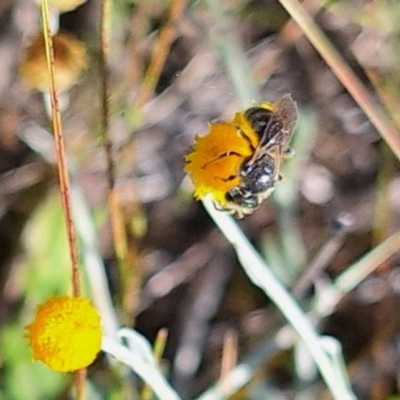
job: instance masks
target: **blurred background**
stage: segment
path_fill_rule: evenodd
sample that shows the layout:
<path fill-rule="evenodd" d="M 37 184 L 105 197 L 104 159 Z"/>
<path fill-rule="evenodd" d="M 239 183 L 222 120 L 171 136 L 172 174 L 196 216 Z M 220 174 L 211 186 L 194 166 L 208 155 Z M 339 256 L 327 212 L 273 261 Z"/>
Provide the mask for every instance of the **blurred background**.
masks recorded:
<path fill-rule="evenodd" d="M 183 156 L 190 150 L 196 134 L 206 134 L 209 121 L 233 118 L 234 113 L 260 100 L 273 100 L 289 92 L 298 103 L 300 117 L 292 143 L 296 155 L 285 163 L 278 189 L 256 212 L 238 224 L 290 290 L 326 246 L 335 244 L 330 255 L 318 263 L 321 271 L 297 295 L 305 310 L 313 310 L 315 298 L 328 291 L 329 283 L 400 228 L 400 173 L 398 161 L 344 87 L 276 0 L 186 1 L 182 12 L 170 16 L 176 1 L 113 1 L 110 21 L 109 78 L 110 135 L 114 153 L 116 190 L 121 203 L 128 244 L 128 268 L 118 268 L 107 209 L 108 172 L 100 132 L 102 114 L 99 57 L 100 1 L 91 0 L 60 17 L 60 29 L 85 43 L 90 63 L 77 84 L 61 96 L 63 126 L 72 182 L 91 218 L 90 227 L 98 237 L 98 254 L 105 265 L 110 291 L 122 325 L 133 327 L 153 343 L 161 328 L 169 331 L 162 362 L 170 383 L 184 399 L 194 399 L 220 378 L 223 347 L 230 343 L 239 362 L 246 360 L 255 367 L 250 381 L 233 399 L 319 399 L 330 398 L 315 373 L 302 375 L 307 363 L 290 349 L 282 351 L 271 346 L 285 323 L 274 306 L 245 276 L 230 245 L 214 226 L 201 204 L 193 199 L 191 185 L 183 170 Z M 0 11 L 0 399 L 68 399 L 71 377 L 53 373 L 39 363 L 32 363 L 23 328 L 29 322 L 37 304 L 51 295 L 67 293 L 70 287 L 68 251 L 57 179 L 53 138 L 43 95 L 26 87 L 17 70 L 30 37 L 40 33 L 40 9 L 34 0 L 1 0 Z M 320 320 L 320 330 L 340 339 L 354 391 L 361 400 L 399 399 L 400 268 L 398 255 L 374 266 L 373 272 Z M 374 96 L 400 127 L 400 8 L 396 0 L 342 0 L 304 1 L 308 10 Z M 89 368 L 89 399 L 134 398 L 131 387 L 141 387 L 101 357 Z M 154 91 L 143 95 L 143 78 L 154 53 L 168 51 Z M 160 31 L 171 30 L 171 43 L 159 48 Z"/>

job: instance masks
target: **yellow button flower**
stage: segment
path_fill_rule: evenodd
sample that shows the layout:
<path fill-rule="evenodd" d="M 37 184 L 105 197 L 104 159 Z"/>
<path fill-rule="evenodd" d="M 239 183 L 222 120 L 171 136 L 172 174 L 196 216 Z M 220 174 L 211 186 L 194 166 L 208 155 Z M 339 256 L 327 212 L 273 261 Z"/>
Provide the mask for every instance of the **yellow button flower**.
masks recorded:
<path fill-rule="evenodd" d="M 251 130 L 244 130 L 235 122 L 239 122 L 240 114 L 238 113 L 235 118 L 234 122 L 222 122 L 214 124 L 210 124 L 210 129 L 208 134 L 202 137 L 196 136 L 195 143 L 191 152 L 185 156 L 186 165 L 184 169 L 190 176 L 195 188 L 194 194 L 197 199 L 201 199 L 209 194 L 213 197 L 213 201 L 223 206 L 227 205 L 226 193 L 231 189 L 240 183 L 239 170 L 244 159 L 252 154 L 253 149 L 258 141 L 254 134 L 251 134 Z"/>
<path fill-rule="evenodd" d="M 33 359 L 41 361 L 54 370 L 60 372 L 67 372 L 85 368 L 93 362 L 100 349 L 102 336 L 101 324 L 99 315 L 89 299 L 80 297 L 62 296 L 51 298 L 37 308 L 35 320 L 26 328 L 30 346 L 33 351 Z"/>
<path fill-rule="evenodd" d="M 183 169 L 189 174 L 195 189 L 194 194 L 197 199 L 201 199 L 208 195 L 211 197 L 217 209 L 226 211 L 239 218 L 252 214 L 273 191 L 277 182 L 281 179 L 280 170 L 282 159 L 291 153 L 289 145 L 297 119 L 297 104 L 288 93 L 275 102 L 264 101 L 246 110 L 237 112 L 232 121 L 211 124 L 208 134 L 202 137 L 196 136 L 195 143 L 191 152 L 185 156 L 186 164 Z"/>

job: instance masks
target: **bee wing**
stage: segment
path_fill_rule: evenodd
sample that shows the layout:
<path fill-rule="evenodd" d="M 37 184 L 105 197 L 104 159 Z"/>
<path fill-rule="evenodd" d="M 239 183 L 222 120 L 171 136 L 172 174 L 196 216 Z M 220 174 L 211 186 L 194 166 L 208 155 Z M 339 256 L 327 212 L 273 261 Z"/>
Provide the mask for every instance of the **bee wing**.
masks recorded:
<path fill-rule="evenodd" d="M 259 143 L 250 161 L 251 164 L 261 157 L 267 152 L 272 152 L 277 151 L 279 154 L 288 144 L 292 136 L 295 125 L 297 121 L 298 112 L 296 103 L 288 93 L 276 102 L 272 115 L 266 126 Z"/>
<path fill-rule="evenodd" d="M 284 147 L 289 143 L 297 120 L 298 113 L 296 104 L 290 95 L 287 94 L 277 101 L 273 114 L 266 127 L 258 147 L 261 147 L 269 149 L 277 145 Z"/>

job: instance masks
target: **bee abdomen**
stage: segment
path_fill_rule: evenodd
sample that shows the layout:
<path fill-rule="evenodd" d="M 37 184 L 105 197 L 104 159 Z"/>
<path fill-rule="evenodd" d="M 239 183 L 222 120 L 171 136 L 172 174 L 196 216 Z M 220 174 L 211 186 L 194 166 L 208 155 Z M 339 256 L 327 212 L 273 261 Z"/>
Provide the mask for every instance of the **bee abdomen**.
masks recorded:
<path fill-rule="evenodd" d="M 245 117 L 252 127 L 257 134 L 260 139 L 263 137 L 265 130 L 270 119 L 273 114 L 273 112 L 264 108 L 260 107 L 252 107 L 247 110 L 244 114 Z"/>

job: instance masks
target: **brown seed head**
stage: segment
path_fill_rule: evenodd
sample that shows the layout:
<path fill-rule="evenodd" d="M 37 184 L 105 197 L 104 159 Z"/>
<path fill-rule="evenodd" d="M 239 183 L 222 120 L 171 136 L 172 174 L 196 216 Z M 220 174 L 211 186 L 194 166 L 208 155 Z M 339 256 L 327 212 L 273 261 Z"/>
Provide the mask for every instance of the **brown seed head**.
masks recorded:
<path fill-rule="evenodd" d="M 60 13 L 71 11 L 73 10 L 87 1 L 88 0 L 48 0 L 48 4 L 50 8 L 57 9 Z"/>
<path fill-rule="evenodd" d="M 88 61 L 86 51 L 83 43 L 69 35 L 62 33 L 58 33 L 53 36 L 54 66 L 54 76 L 55 86 L 57 90 L 66 90 L 76 83 L 81 72 L 87 67 Z M 32 39 L 30 43 L 24 52 L 19 67 L 19 72 L 24 82 L 28 87 L 44 91 L 49 91 L 50 82 L 46 60 L 45 45 L 43 35 L 41 34 Z"/>

